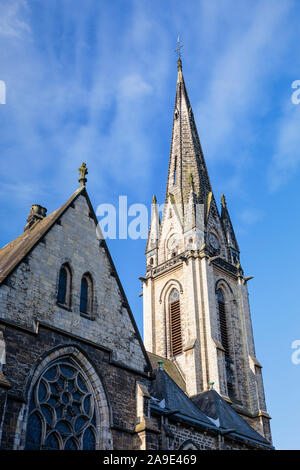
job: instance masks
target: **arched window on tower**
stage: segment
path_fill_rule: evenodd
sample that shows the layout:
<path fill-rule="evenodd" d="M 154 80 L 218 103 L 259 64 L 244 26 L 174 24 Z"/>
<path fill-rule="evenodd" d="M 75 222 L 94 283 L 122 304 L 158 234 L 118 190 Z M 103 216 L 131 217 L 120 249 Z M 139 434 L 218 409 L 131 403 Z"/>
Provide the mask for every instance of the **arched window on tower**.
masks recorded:
<path fill-rule="evenodd" d="M 230 350 L 229 345 L 228 330 L 226 310 L 226 307 L 223 293 L 221 289 L 218 289 L 216 293 L 217 295 L 218 310 L 219 318 L 219 322 L 221 341 L 223 347 L 225 351 L 225 357 L 226 377 L 228 393 L 229 397 L 232 398 L 234 397 L 233 374 L 233 362 L 231 358 Z"/>
<path fill-rule="evenodd" d="M 225 351 L 225 356 L 230 356 L 229 347 L 228 335 L 227 326 L 226 313 L 225 302 L 224 297 L 222 291 L 218 288 L 217 293 L 218 308 L 219 316 L 220 332 L 222 345 Z"/>
<path fill-rule="evenodd" d="M 180 305 L 179 294 L 178 290 L 174 288 L 171 292 L 169 298 L 169 305 L 170 325 L 171 347 L 171 353 L 173 357 L 182 353 L 182 339 L 181 322 Z"/>
<path fill-rule="evenodd" d="M 57 302 L 61 305 L 69 308 L 71 305 L 71 291 L 72 279 L 71 270 L 68 264 L 66 263 L 61 266 L 59 274 L 58 291 L 57 298 Z"/>
<path fill-rule="evenodd" d="M 91 276 L 87 273 L 83 275 L 81 282 L 80 303 L 80 312 L 87 315 L 91 315 L 92 314 L 93 306 L 93 282 Z"/>

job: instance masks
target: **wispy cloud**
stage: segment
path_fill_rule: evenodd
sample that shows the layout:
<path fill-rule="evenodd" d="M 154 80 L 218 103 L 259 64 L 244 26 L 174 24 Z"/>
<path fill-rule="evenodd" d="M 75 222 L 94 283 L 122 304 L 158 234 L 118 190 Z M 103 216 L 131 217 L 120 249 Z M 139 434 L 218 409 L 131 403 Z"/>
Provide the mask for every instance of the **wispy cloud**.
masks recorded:
<path fill-rule="evenodd" d="M 227 190 L 240 193 L 245 180 L 245 173 L 252 160 L 250 148 L 256 138 L 257 129 L 253 125 L 253 118 L 264 114 L 270 98 L 267 93 L 268 81 L 278 66 L 288 44 L 286 22 L 292 1 L 284 0 L 273 9 L 269 0 L 254 3 L 255 7 L 247 8 L 232 0 L 192 2 L 184 6 L 179 2 L 169 2 L 170 10 L 158 2 L 137 1 L 112 3 L 88 1 L 34 2 L 11 0 L 0 3 L 0 45 L 1 77 L 7 84 L 7 104 L 0 108 L 0 147 L 3 157 L 0 173 L 13 205 L 22 203 L 13 190 L 14 185 L 29 185 L 35 202 L 42 196 L 41 187 L 45 187 L 48 193 L 45 203 L 55 207 L 75 188 L 77 167 L 86 160 L 89 168 L 89 186 L 99 202 L 104 198 L 114 197 L 114 193 L 131 193 L 136 200 L 143 198 L 153 182 L 155 165 L 162 160 L 166 174 L 170 141 L 160 136 L 170 136 L 172 109 L 175 91 L 176 65 L 174 52 L 177 32 L 182 34 L 184 42 L 184 72 L 189 68 L 188 86 L 207 160 L 227 163 L 232 169 L 224 185 Z"/>
<path fill-rule="evenodd" d="M 228 9 L 233 18 L 237 20 L 236 26 L 229 31 L 220 44 L 217 53 L 213 55 L 213 64 L 209 72 L 206 91 L 202 100 L 197 105 L 197 116 L 209 158 L 216 159 L 226 159 L 239 165 L 240 152 L 245 150 L 245 143 L 251 143 L 254 138 L 254 130 L 251 120 L 255 114 L 258 119 L 263 114 L 269 95 L 265 91 L 283 53 L 288 44 L 287 39 L 288 33 L 285 33 L 285 24 L 292 4 L 288 1 L 282 2 L 274 8 L 270 8 L 270 1 L 252 3 L 253 9 L 235 7 L 236 3 L 229 2 Z M 218 34 L 216 28 L 212 34 Z"/>
<path fill-rule="evenodd" d="M 253 208 L 246 208 L 239 214 L 239 218 L 243 225 L 249 226 L 258 223 L 263 217 L 263 211 L 259 209 Z"/>
<path fill-rule="evenodd" d="M 280 120 L 278 127 L 278 131 L 276 135 L 274 155 L 271 162 L 268 175 L 269 179 L 269 186 L 272 192 L 278 189 L 292 178 L 296 173 L 300 166 L 300 104 L 296 105 L 290 102 L 284 109 L 282 118 Z"/>
<path fill-rule="evenodd" d="M 55 187 L 56 193 L 65 191 L 66 187 L 74 188 L 74 172 L 82 160 L 86 160 L 90 168 L 89 182 L 97 188 L 98 198 L 111 188 L 113 181 L 123 185 L 123 191 L 131 189 L 138 178 L 143 189 L 148 179 L 147 169 L 152 157 L 149 126 L 157 112 L 159 101 L 153 100 L 153 92 L 159 98 L 161 91 L 161 81 L 167 70 L 163 50 L 155 55 L 155 71 L 149 66 L 155 53 L 149 46 L 153 40 L 154 31 L 162 46 L 165 42 L 165 32 L 157 25 L 155 31 L 155 21 L 150 21 L 138 2 L 133 2 L 129 21 L 119 26 L 119 36 L 115 37 L 115 26 L 111 20 L 109 8 L 88 1 L 84 8 L 70 10 L 71 3 L 45 3 L 37 13 L 30 3 L 26 15 L 22 15 L 21 2 L 16 2 L 13 12 L 7 16 L 14 19 L 12 23 L 16 30 L 32 32 L 32 41 L 9 43 L 10 57 L 4 57 L 7 88 L 7 107 L 1 110 L 3 118 L 2 145 L 7 157 L 0 171 L 5 179 L 9 178 L 11 158 L 15 161 L 14 180 L 43 178 L 46 172 L 48 188 Z M 7 38 L 2 38 L 3 51 L 7 46 Z"/>
<path fill-rule="evenodd" d="M 5 36 L 11 38 L 21 38 L 25 34 L 30 34 L 31 31 L 29 25 L 22 18 L 22 16 L 26 10 L 27 6 L 27 0 L 3 0 L 0 5 L 0 36 Z"/>

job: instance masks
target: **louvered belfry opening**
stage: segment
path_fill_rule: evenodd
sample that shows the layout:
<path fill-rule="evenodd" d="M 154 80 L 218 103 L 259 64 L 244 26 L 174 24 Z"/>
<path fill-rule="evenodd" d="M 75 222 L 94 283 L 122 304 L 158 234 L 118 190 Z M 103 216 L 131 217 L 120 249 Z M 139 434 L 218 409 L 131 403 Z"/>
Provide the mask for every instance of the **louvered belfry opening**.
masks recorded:
<path fill-rule="evenodd" d="M 171 340 L 171 353 L 173 357 L 182 353 L 182 339 L 181 324 L 180 305 L 179 294 L 177 289 L 172 289 L 169 299 L 170 320 Z"/>
<path fill-rule="evenodd" d="M 225 308 L 225 304 L 222 292 L 218 289 L 218 305 L 219 313 L 220 329 L 222 346 L 223 346 L 225 351 L 225 355 L 229 357 L 230 356 L 229 345 L 227 329 L 226 313 Z"/>
<path fill-rule="evenodd" d="M 217 297 L 219 317 L 221 340 L 222 345 L 225 351 L 225 360 L 226 374 L 228 394 L 229 398 L 235 398 L 233 379 L 233 362 L 230 356 L 228 333 L 226 315 L 225 301 L 222 292 L 219 288 L 217 291 Z"/>

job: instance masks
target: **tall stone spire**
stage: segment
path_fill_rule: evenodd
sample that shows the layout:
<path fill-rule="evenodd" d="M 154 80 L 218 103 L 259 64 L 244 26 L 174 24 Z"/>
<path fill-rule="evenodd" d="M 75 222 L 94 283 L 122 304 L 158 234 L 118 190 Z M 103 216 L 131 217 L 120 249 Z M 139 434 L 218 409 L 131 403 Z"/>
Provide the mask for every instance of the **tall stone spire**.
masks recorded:
<path fill-rule="evenodd" d="M 260 363 L 255 356 L 255 352 L 247 287 L 247 281 L 252 277 L 245 277 L 239 261 L 239 249 L 224 195 L 220 216 L 209 179 L 182 71 L 179 43 L 178 72 L 166 198 L 161 223 L 158 212 L 156 198 L 153 203 L 146 257 L 147 266 L 145 278 L 141 278 L 143 283 L 144 337 L 146 348 L 156 356 L 170 359 L 185 382 L 185 391 L 189 396 L 200 397 L 214 384 L 214 390 L 223 396 L 260 433 L 270 440 L 269 416 L 266 409 Z"/>
<path fill-rule="evenodd" d="M 198 202 L 205 202 L 207 198 L 208 193 L 212 191 L 206 166 L 195 122 L 183 75 L 181 57 L 177 62 L 178 69 L 176 94 L 170 155 L 168 177 L 166 196 L 166 202 L 170 194 L 174 196 L 176 203 L 182 205 L 186 204 L 189 198 L 190 190 L 190 182 L 192 177 L 195 192 Z"/>

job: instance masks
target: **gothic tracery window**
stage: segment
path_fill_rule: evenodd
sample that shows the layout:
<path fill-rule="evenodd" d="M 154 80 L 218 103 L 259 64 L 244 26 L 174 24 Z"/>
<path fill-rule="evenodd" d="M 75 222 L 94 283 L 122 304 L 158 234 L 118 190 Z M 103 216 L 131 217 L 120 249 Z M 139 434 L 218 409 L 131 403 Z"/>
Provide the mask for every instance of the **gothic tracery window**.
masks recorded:
<path fill-rule="evenodd" d="M 65 306 L 70 307 L 71 303 L 71 279 L 72 281 L 70 266 L 69 268 L 68 264 L 65 264 L 61 266 L 59 274 L 58 290 L 57 301 L 60 304 Z"/>
<path fill-rule="evenodd" d="M 169 311 L 170 319 L 171 353 L 173 357 L 182 353 L 182 339 L 181 322 L 180 305 L 179 294 L 178 290 L 174 288 L 171 292 L 169 298 Z"/>
<path fill-rule="evenodd" d="M 43 372 L 33 387 L 29 404 L 29 410 L 27 428 L 25 449 L 30 450 L 44 449 L 49 450 L 91 450 L 96 449 L 99 442 L 99 412 L 92 387 L 84 372 L 80 369 L 78 365 L 69 358 L 65 357 L 51 363 Z"/>

